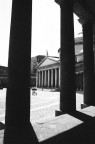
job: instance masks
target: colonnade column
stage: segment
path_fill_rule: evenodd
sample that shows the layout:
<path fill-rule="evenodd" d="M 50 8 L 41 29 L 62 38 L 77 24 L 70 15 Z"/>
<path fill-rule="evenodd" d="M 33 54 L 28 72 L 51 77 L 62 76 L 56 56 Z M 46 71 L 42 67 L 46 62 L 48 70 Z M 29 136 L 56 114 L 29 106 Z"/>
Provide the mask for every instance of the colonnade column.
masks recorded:
<path fill-rule="evenodd" d="M 45 71 L 45 76 L 44 81 L 44 85 L 46 88 L 46 69 Z"/>
<path fill-rule="evenodd" d="M 38 85 L 38 70 L 36 73 L 36 88 Z"/>
<path fill-rule="evenodd" d="M 29 142 L 31 140 L 29 131 L 33 132 L 33 129 L 32 130 L 32 131 L 28 129 L 31 125 L 30 122 L 30 73 L 31 53 L 31 21 L 32 15 L 31 17 L 32 7 L 32 1 L 30 0 L 13 0 L 12 3 L 12 15 L 11 22 L 10 37 L 9 50 L 8 69 L 8 82 L 6 100 L 6 105 L 5 126 L 6 124 L 4 135 L 4 144 L 17 143 L 27 143 L 27 138 Z M 32 134 L 33 140 L 34 138 L 33 133 Z M 23 138 L 24 136 L 24 140 Z"/>
<path fill-rule="evenodd" d="M 39 86 L 40 88 L 41 79 L 40 74 L 40 70 L 39 72 Z"/>
<path fill-rule="evenodd" d="M 39 72 L 38 70 L 37 80 L 38 78 L 37 83 L 38 81 L 38 87 L 39 85 Z"/>
<path fill-rule="evenodd" d="M 20 0 L 13 0 L 12 9 L 12 17 L 11 22 L 10 39 L 9 50 L 8 69 L 8 86 L 6 100 L 6 125 L 16 125 L 25 123 L 29 123 L 30 119 L 30 91 L 29 87 L 30 75 L 30 69 L 31 51 L 31 9 L 32 4 L 31 0 L 25 1 L 23 3 L 23 0 L 19 1 Z"/>
<path fill-rule="evenodd" d="M 94 80 L 95 78 L 95 34 L 93 34 L 93 40 L 94 52 Z M 94 24 L 94 28 L 95 30 L 95 26 Z"/>
<path fill-rule="evenodd" d="M 43 70 L 42 72 L 42 88 L 43 86 Z"/>
<path fill-rule="evenodd" d="M 90 22 L 85 22 L 87 23 L 83 24 L 83 48 L 84 64 L 84 78 L 83 82 L 84 92 L 84 104 L 89 105 L 95 105 L 95 101 L 94 90 L 94 59 L 93 44 L 93 24 Z"/>
<path fill-rule="evenodd" d="M 60 67 L 59 69 L 59 88 L 60 86 Z"/>
<path fill-rule="evenodd" d="M 37 86 L 39 86 L 39 71 L 37 71 Z"/>
<path fill-rule="evenodd" d="M 50 70 L 48 70 L 48 87 L 50 87 Z"/>
<path fill-rule="evenodd" d="M 76 110 L 76 96 L 75 85 L 76 87 L 75 80 L 75 60 L 74 43 L 74 33 L 73 16 L 73 0 L 64 0 L 64 2 L 62 2 L 60 6 L 61 8 L 61 53 L 60 57 L 61 65 L 61 84 L 60 101 L 60 110 L 63 112 L 72 112 Z"/>
<path fill-rule="evenodd" d="M 57 68 L 55 68 L 55 89 L 57 86 Z"/>
<path fill-rule="evenodd" d="M 51 87 L 53 87 L 53 69 L 51 69 Z"/>

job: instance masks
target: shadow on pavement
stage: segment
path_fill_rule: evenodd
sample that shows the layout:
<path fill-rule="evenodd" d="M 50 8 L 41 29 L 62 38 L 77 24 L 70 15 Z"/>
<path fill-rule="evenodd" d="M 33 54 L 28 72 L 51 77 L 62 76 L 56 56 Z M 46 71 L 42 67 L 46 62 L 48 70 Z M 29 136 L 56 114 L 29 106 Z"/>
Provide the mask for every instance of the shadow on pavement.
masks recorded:
<path fill-rule="evenodd" d="M 95 142 L 95 119 L 94 119 L 89 122 L 83 123 L 78 126 L 75 127 L 67 131 L 57 135 L 47 140 L 42 142 L 41 144 L 91 144 Z"/>
<path fill-rule="evenodd" d="M 21 127 L 20 126 L 16 127 L 5 128 L 4 137 L 4 144 L 37 144 L 38 142 L 36 135 L 31 124 L 29 126 L 25 126 Z"/>
<path fill-rule="evenodd" d="M 0 130 L 1 130 L 5 129 L 5 125 L 1 122 L 0 123 Z"/>

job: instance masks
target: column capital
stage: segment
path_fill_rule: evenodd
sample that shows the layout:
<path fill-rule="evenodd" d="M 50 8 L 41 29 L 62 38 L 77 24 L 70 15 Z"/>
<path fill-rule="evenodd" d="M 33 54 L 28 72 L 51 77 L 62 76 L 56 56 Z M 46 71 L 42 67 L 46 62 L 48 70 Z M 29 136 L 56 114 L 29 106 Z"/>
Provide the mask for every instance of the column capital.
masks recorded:
<path fill-rule="evenodd" d="M 78 19 L 79 23 L 83 25 L 87 23 L 92 23 L 93 25 L 94 21 L 93 18 L 92 18 L 88 16 L 86 17 L 82 17 Z"/>
<path fill-rule="evenodd" d="M 79 23 L 82 24 L 86 23 L 88 21 L 93 21 L 94 17 L 90 11 L 87 11 L 87 9 L 85 9 L 82 3 L 78 1 L 74 1 L 74 3 L 73 10 L 75 14 L 79 17 Z"/>
<path fill-rule="evenodd" d="M 71 5 L 69 4 L 73 3 L 73 0 L 67 0 L 69 1 L 65 0 L 55 0 L 55 1 L 60 7 L 65 5 L 66 4 Z"/>
<path fill-rule="evenodd" d="M 55 2 L 59 5 L 61 5 L 63 2 L 63 0 L 55 0 Z"/>

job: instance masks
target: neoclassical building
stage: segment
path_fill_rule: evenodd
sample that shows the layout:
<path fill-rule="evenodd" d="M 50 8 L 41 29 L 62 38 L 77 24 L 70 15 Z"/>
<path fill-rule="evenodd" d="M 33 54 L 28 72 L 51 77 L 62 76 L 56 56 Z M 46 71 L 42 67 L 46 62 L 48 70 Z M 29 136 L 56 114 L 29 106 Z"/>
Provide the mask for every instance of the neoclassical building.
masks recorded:
<path fill-rule="evenodd" d="M 60 61 L 58 57 L 47 56 L 34 68 L 37 70 L 36 75 L 37 79 L 36 84 L 37 82 L 37 87 L 46 88 L 59 88 L 60 86 Z"/>
<path fill-rule="evenodd" d="M 35 67 L 36 73 L 36 86 L 40 88 L 52 88 L 50 89 L 54 88 L 56 89 L 59 88 L 60 90 L 60 76 L 61 78 L 60 73 L 60 49 L 58 49 L 59 57 L 47 56 Z M 76 38 L 75 39 L 75 65 L 76 81 L 76 90 L 79 90 L 77 91 L 83 90 L 83 37 L 78 37 Z"/>
<path fill-rule="evenodd" d="M 36 86 L 36 71 L 35 67 L 42 61 L 43 58 L 44 60 L 45 55 L 36 55 L 38 56 L 31 57 L 31 66 L 30 79 L 30 87 L 32 87 Z"/>
<path fill-rule="evenodd" d="M 79 38 L 75 38 L 75 51 L 76 57 L 75 58 L 76 62 L 75 66 L 76 78 L 76 90 L 81 91 L 79 90 L 83 90 L 83 37 L 77 37 Z"/>

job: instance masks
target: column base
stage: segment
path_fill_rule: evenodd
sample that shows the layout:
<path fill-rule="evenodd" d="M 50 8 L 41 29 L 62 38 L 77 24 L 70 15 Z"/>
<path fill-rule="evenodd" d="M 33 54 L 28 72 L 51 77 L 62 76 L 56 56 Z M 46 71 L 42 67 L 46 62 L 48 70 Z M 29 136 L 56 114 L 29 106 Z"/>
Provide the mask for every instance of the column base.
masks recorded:
<path fill-rule="evenodd" d="M 93 120 L 92 119 L 92 117 L 83 113 L 79 112 L 81 111 L 76 111 L 71 113 L 67 113 L 60 111 L 55 111 L 55 116 L 59 116 L 64 114 L 68 114 L 80 120 L 88 122 L 87 121 Z"/>
<path fill-rule="evenodd" d="M 37 144 L 38 142 L 38 141 L 35 133 L 33 129 L 32 125 L 28 126 L 22 126 L 24 127 L 16 126 L 8 126 L 5 128 L 4 137 L 4 144 L 19 144 L 24 143 L 27 144 L 25 143 L 32 144 L 30 143 Z"/>
<path fill-rule="evenodd" d="M 63 112 L 59 110 L 60 111 L 56 110 L 55 112 L 55 116 L 59 116 L 65 114 L 67 113 L 65 112 Z"/>
<path fill-rule="evenodd" d="M 81 104 L 81 109 L 88 107 L 90 105 L 85 104 Z"/>

